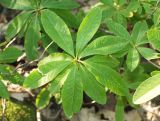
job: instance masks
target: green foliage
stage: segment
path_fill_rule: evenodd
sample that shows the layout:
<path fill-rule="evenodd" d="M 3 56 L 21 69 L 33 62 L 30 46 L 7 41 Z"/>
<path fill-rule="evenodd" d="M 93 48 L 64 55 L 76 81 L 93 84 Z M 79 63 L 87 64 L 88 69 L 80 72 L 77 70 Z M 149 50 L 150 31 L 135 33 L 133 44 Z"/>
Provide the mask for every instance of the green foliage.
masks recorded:
<path fill-rule="evenodd" d="M 36 8 L 36 2 L 31 0 L 1 0 L 0 3 L 6 7 L 11 9 L 26 10 L 30 10 Z"/>
<path fill-rule="evenodd" d="M 63 49 L 69 54 L 58 53 L 54 53 L 45 58 L 39 62 L 38 66 L 38 70 L 31 73 L 26 79 L 23 86 L 33 89 L 34 88 L 40 87 L 50 82 L 51 82 L 50 87 L 49 85 L 48 90 L 52 92 L 51 94 L 57 92 L 62 89 L 61 93 L 62 97 L 62 103 L 65 113 L 68 117 L 72 116 L 74 112 L 75 113 L 79 111 L 82 104 L 83 96 L 83 90 L 91 98 L 97 102 L 101 104 L 105 104 L 106 102 L 105 86 L 112 91 L 119 95 L 128 96 L 129 94 L 127 85 L 124 89 L 123 81 L 118 73 L 107 66 L 107 61 L 99 64 L 95 61 L 95 63 L 90 63 L 89 59 L 82 60 L 83 56 L 80 56 L 83 51 L 78 55 L 79 51 L 74 52 L 73 41 L 70 35 L 69 29 L 58 16 L 51 11 L 46 10 L 42 12 L 42 23 L 44 27 L 46 32 L 52 39 L 54 38 L 58 39 L 55 42 Z M 94 52 L 90 55 L 96 55 L 94 54 L 103 55 L 104 59 L 106 55 L 111 54 L 112 47 L 108 47 L 110 43 L 107 41 L 118 41 L 119 38 L 112 36 L 106 36 L 106 39 L 101 39 L 106 43 L 104 44 L 100 42 L 98 44 L 94 44 L 94 48 L 101 48 L 102 45 L 105 48 L 110 48 L 108 49 L 103 49 L 99 50 L 99 52 L 95 49 L 89 49 Z M 83 25 L 87 19 L 88 22 L 92 19 L 96 21 L 97 17 L 92 13 L 97 12 L 94 10 L 101 10 L 98 8 L 94 8 L 84 19 L 80 26 L 81 33 L 86 28 L 83 28 Z M 86 33 L 90 37 L 85 39 L 89 40 L 94 34 L 99 25 L 90 26 L 94 31 Z M 103 69 L 104 74 L 99 72 L 93 73 L 95 72 L 89 69 L 88 65 L 101 69 Z M 45 15 L 49 15 L 53 20 L 58 20 L 56 27 L 52 21 L 47 21 L 47 16 Z M 112 53 L 114 53 L 119 50 L 124 48 L 123 47 L 127 44 L 123 43 L 121 48 L 117 48 L 119 49 Z M 84 51 L 92 45 L 91 42 L 84 50 Z M 77 43 L 81 43 L 85 40 L 78 40 Z M 63 31 L 60 29 L 60 26 L 64 26 Z M 65 43 L 70 43 L 68 48 Z M 99 59 L 98 56 L 95 56 L 95 60 Z M 97 40 L 93 40 L 93 43 L 98 41 Z M 100 12 L 95 14 L 102 14 Z M 102 79 L 99 80 L 97 76 Z M 59 35 L 55 34 L 59 32 Z M 116 86 L 118 82 L 119 86 Z M 84 45 L 82 43 L 82 48 Z M 77 56 L 74 55 L 75 52 Z M 80 31 L 78 31 L 78 35 Z M 59 82 L 56 81 L 59 80 Z"/>
<path fill-rule="evenodd" d="M 93 100 L 100 104 L 105 104 L 107 100 L 107 91 L 116 94 L 117 98 L 116 113 L 115 117 L 117 121 L 124 121 L 124 109 L 127 102 L 132 106 L 132 95 L 130 89 L 137 90 L 133 96 L 133 103 L 138 104 L 145 102 L 159 95 L 159 77 L 160 79 L 159 71 L 160 67 L 152 60 L 156 60 L 160 58 L 159 52 L 160 50 L 160 17 L 159 2 L 154 0 L 149 0 L 146 2 L 141 0 L 137 1 L 133 0 L 128 1 L 124 0 L 115 1 L 113 0 L 100 0 L 101 4 L 98 4 L 85 14 L 81 9 L 79 4 L 74 0 L 20 0 L 0 0 L 1 5 L 11 9 L 23 10 L 9 23 L 6 33 L 6 42 L 10 42 L 13 38 L 24 38 L 24 51 L 27 57 L 27 61 L 36 62 L 38 61 L 37 68 L 33 69 L 27 77 L 22 77 L 12 65 L 17 62 L 18 58 L 23 54 L 21 50 L 13 46 L 9 47 L 9 45 L 0 51 L 0 88 L 1 86 L 0 96 L 4 98 L 9 98 L 9 95 L 3 82 L 7 80 L 13 83 L 20 84 L 29 89 L 34 89 L 39 88 L 40 92 L 36 99 L 36 106 L 40 109 L 45 108 L 49 103 L 52 96 L 59 95 L 59 99 L 62 106 L 67 117 L 71 118 L 73 114 L 79 112 L 83 103 L 83 99 L 84 93 Z M 44 51 L 41 56 L 40 51 L 43 47 Z M 148 73 L 152 73 L 152 77 L 149 77 Z M 72 12 L 73 8 L 77 10 Z M 76 11 L 78 15 L 74 15 Z"/>
<path fill-rule="evenodd" d="M 63 49 L 68 53 L 73 56 L 74 56 L 73 49 L 73 43 L 71 35 L 67 26 L 59 16 L 58 16 L 53 12 L 49 10 L 44 10 L 43 12 L 42 10 L 41 17 L 42 24 L 43 26 L 45 31 L 52 40 L 57 43 L 57 45 Z M 67 44 L 67 45 L 65 44 L 66 42 Z"/>
<path fill-rule="evenodd" d="M 150 49 L 149 51 L 155 55 L 153 56 L 156 56 L 157 54 L 157 57 L 149 57 L 148 56 L 149 53 L 144 52 L 140 46 L 145 45 L 143 44 L 149 43 L 146 36 L 146 33 L 148 29 L 147 23 L 145 21 L 141 22 L 137 22 L 134 26 L 131 34 L 129 34 L 129 33 L 123 26 L 118 23 L 114 22 L 110 20 L 107 20 L 107 25 L 110 30 L 116 35 L 123 38 L 127 40 L 126 45 L 128 46 L 127 51 L 127 58 L 126 63 L 129 70 L 130 68 L 130 71 L 134 71 L 137 67 L 139 65 L 140 59 L 140 55 L 138 54 L 141 54 L 144 58 L 148 60 L 153 59 L 154 59 L 158 58 L 158 53 L 154 52 L 154 50 Z"/>
<path fill-rule="evenodd" d="M 42 89 L 40 93 L 38 95 L 36 99 L 36 106 L 40 108 L 38 109 L 41 109 L 47 106 L 49 103 L 51 96 L 49 91 L 45 89 Z"/>
<path fill-rule="evenodd" d="M 14 18 L 9 24 L 7 29 L 6 36 L 7 39 L 11 39 L 17 35 L 19 33 L 20 33 L 21 30 L 24 29 L 25 25 L 26 25 L 27 21 L 30 17 L 31 15 L 30 14 L 32 13 L 28 12 L 22 12 Z"/>
<path fill-rule="evenodd" d="M 107 55 L 115 53 L 123 49 L 128 43 L 126 40 L 120 37 L 108 36 L 105 36 L 98 38 L 89 44 L 82 52 L 80 56 L 83 57 L 94 55 L 96 54 L 97 55 Z"/>
<path fill-rule="evenodd" d="M 113 92 L 119 95 L 123 96 L 128 95 L 128 88 L 124 80 L 122 79 L 121 78 L 120 74 L 116 72 L 116 71 L 112 69 L 105 63 L 104 64 L 94 61 L 93 61 L 89 59 L 88 58 L 85 62 L 85 66 L 88 68 L 91 73 L 95 75 L 96 79 L 102 84 L 106 86 L 108 88 Z M 93 58 L 96 59 L 98 58 Z"/>
<path fill-rule="evenodd" d="M 115 114 L 116 121 L 124 121 L 124 113 L 125 115 L 124 110 L 125 105 L 123 99 L 120 97 L 117 98 L 116 111 L 116 116 Z"/>
<path fill-rule="evenodd" d="M 92 38 L 98 29 L 100 25 L 102 17 L 102 11 L 98 8 L 94 8 L 91 12 L 90 11 L 86 17 L 85 17 L 80 25 L 79 29 L 78 30 L 76 41 L 76 55 L 77 57 L 82 50 L 83 50 L 86 45 Z"/>
<path fill-rule="evenodd" d="M 133 97 L 133 100 L 135 104 L 140 104 L 150 100 L 155 97 L 159 95 L 160 85 L 160 75 L 159 73 L 149 78 L 142 83 L 137 89 Z"/>
<path fill-rule="evenodd" d="M 5 49 L 0 53 L 0 63 L 11 63 L 15 62 L 18 58 L 19 57 L 22 55 L 22 51 L 15 47 L 9 47 Z"/>
<path fill-rule="evenodd" d="M 11 63 L 15 62 L 18 58 L 18 57 L 22 55 L 22 51 L 15 47 L 9 47 L 5 49 L 3 50 L 5 51 L 0 52 L 0 89 L 1 89 L 0 93 L 0 97 L 5 98 L 7 98 L 8 100 L 9 96 L 8 92 L 4 84 L 5 79 L 6 80 L 12 82 L 10 83 L 18 84 L 22 85 L 23 83 L 24 77 L 15 71 L 13 67 L 9 65 L 5 64 L 7 63 Z"/>
<path fill-rule="evenodd" d="M 138 51 L 134 48 L 132 50 L 131 48 L 128 52 L 127 59 L 126 64 L 127 62 L 127 67 L 132 71 L 136 69 L 139 63 L 140 59 Z"/>
<path fill-rule="evenodd" d="M 160 50 L 160 44 L 159 46 L 160 38 L 160 30 L 156 28 L 149 30 L 147 34 L 148 36 L 148 38 L 150 42 L 155 49 Z"/>
<path fill-rule="evenodd" d="M 146 59 L 149 60 L 156 59 L 160 58 L 160 57 L 159 53 L 158 53 L 152 49 L 144 47 L 139 47 L 138 49 L 140 54 Z"/>
<path fill-rule="evenodd" d="M 138 1 L 132 0 L 128 2 L 129 1 L 123 0 L 116 1 L 114 0 L 99 0 L 103 3 L 102 7 L 103 5 L 103 15 L 104 19 L 108 19 L 112 18 L 113 21 L 114 19 L 114 21 L 119 23 L 125 26 L 127 25 L 127 18 L 130 18 L 134 16 L 134 13 L 142 12 L 140 11 L 142 8 L 143 7 L 139 4 L 141 4 L 140 1 Z"/>
<path fill-rule="evenodd" d="M 52 11 L 52 12 L 50 16 L 48 12 L 51 12 L 49 9 L 71 9 L 79 7 L 78 3 L 73 0 L 70 0 L 70 2 L 67 0 L 58 1 L 52 0 L 54 1 L 46 0 L 41 0 L 43 1 L 35 0 L 1 0 L 0 3 L 6 7 L 12 9 L 25 10 L 22 12 L 13 19 L 10 23 L 7 30 L 6 37 L 9 40 L 19 35 L 23 35 L 19 37 L 25 37 L 25 49 L 28 60 L 33 60 L 38 58 L 38 54 L 37 50 L 38 46 L 37 44 L 38 42 L 41 38 L 41 33 L 40 31 L 44 29 L 41 26 L 42 23 L 45 26 L 43 26 L 46 32 L 47 31 L 46 28 L 49 29 L 50 25 L 45 25 L 46 24 L 56 24 L 57 20 L 58 21 L 62 24 L 58 24 L 61 26 L 55 28 L 55 31 L 52 30 L 53 33 L 57 35 L 55 40 L 52 37 L 52 40 L 59 42 L 59 40 L 63 35 L 67 31 L 69 32 L 67 29 L 65 32 L 61 31 L 62 32 L 61 34 L 57 33 L 55 33 L 57 30 L 64 26 L 64 28 L 65 30 L 66 26 L 62 20 L 57 16 L 57 14 Z M 68 41 L 71 41 L 71 37 L 67 32 L 66 36 L 66 38 L 68 34 Z M 52 23 L 44 22 L 46 21 L 52 21 Z M 71 45 L 73 44 L 67 44 L 69 45 L 68 50 Z M 73 52 L 73 46 L 71 49 L 72 51 Z M 70 54 L 73 56 L 73 53 Z M 45 34 L 44 30 L 43 33 Z M 23 33 L 20 32 L 24 31 L 23 32 Z M 41 20 L 42 17 L 42 22 Z M 63 28 L 61 29 L 62 30 L 63 30 Z M 47 14 L 47 18 L 46 16 Z M 54 21 L 55 19 L 55 23 Z"/>
<path fill-rule="evenodd" d="M 73 115 L 73 113 L 79 112 L 80 109 L 82 105 L 83 99 L 83 87 L 81 78 L 77 66 L 74 67 L 73 66 L 69 73 L 64 83 L 64 85 L 62 91 L 62 103 L 64 110 L 65 114 L 69 117 Z"/>
<path fill-rule="evenodd" d="M 9 97 L 8 91 L 7 90 L 3 82 L 2 81 L 1 79 L 0 84 L 1 92 L 0 93 L 0 97 L 8 99 Z"/>
<path fill-rule="evenodd" d="M 88 70 L 80 66 L 83 66 L 82 62 L 75 57 L 74 52 L 73 46 L 73 42 L 68 28 L 58 16 L 51 11 L 44 11 L 44 13 L 42 13 L 42 25 L 46 27 L 45 29 L 47 34 L 52 38 L 53 38 L 59 39 L 59 41 L 55 41 L 60 47 L 70 54 L 70 55 L 65 54 L 61 53 L 54 53 L 40 61 L 38 65 L 38 69 L 34 75 L 34 73 L 29 76 L 25 81 L 24 86 L 31 88 L 34 88 L 39 87 L 51 81 L 57 80 L 56 77 L 60 74 L 66 71 L 66 70 L 69 71 L 66 78 L 61 80 L 63 80 L 61 85 L 63 85 L 62 92 L 62 101 L 63 107 L 65 112 L 68 117 L 72 116 L 72 114 L 79 111 L 82 104 L 83 96 L 83 88 L 86 93 L 93 99 L 100 103 L 104 104 L 106 100 L 105 91 L 104 87 L 98 83 L 94 76 L 95 75 L 89 74 L 91 75 L 86 75 L 86 72 L 88 72 Z M 56 26 L 52 24 L 52 21 L 48 22 L 48 20 L 46 23 L 46 16 L 48 12 L 52 19 L 52 15 L 54 20 L 58 19 L 60 23 L 56 23 L 57 28 L 55 28 L 55 32 L 50 30 L 54 27 Z M 70 43 L 69 46 L 72 45 L 71 48 L 66 46 L 66 42 Z M 31 85 L 31 80 L 33 84 L 33 79 L 35 79 L 34 84 L 35 82 L 35 86 Z M 59 30 L 59 26 L 60 28 L 61 26 L 65 27 L 63 30 Z M 58 35 L 53 33 L 60 33 L 61 31 L 64 32 Z M 89 18 L 95 15 L 90 15 L 86 16 Z M 92 86 L 94 87 L 89 87 L 92 83 L 96 84 Z M 83 77 L 85 81 L 81 82 Z M 94 94 L 93 89 L 96 89 Z M 48 28 L 47 29 L 46 24 L 48 24 Z M 50 87 L 49 91 L 53 89 Z M 94 78 L 91 81 L 90 78 Z M 54 86 L 52 84 L 54 83 L 51 83 L 51 86 Z M 61 78 L 65 78 L 63 77 L 61 76 Z M 45 82 L 44 80 L 45 77 Z"/>
<path fill-rule="evenodd" d="M 33 60 L 37 58 L 38 56 L 37 48 L 38 46 L 38 39 L 39 41 L 41 37 L 40 32 L 40 26 L 38 16 L 34 16 L 36 17 L 33 17 L 28 26 L 27 31 L 25 37 L 25 48 L 26 54 L 29 60 Z"/>
<path fill-rule="evenodd" d="M 38 87 L 39 85 L 43 85 L 45 83 L 43 81 L 45 80 L 41 81 L 38 81 L 41 79 L 42 75 L 42 74 L 37 71 L 39 70 L 33 70 L 27 78 L 28 79 L 25 79 L 23 86 L 26 87 L 30 87 L 30 89 Z"/>
<path fill-rule="evenodd" d="M 53 0 L 52 1 L 48 0 L 41 0 L 41 6 L 39 7 L 44 8 L 49 8 L 64 9 L 71 9 L 79 7 L 79 6 L 76 1 L 72 0 L 63 0 L 59 1 Z"/>
<path fill-rule="evenodd" d="M 0 64 L 0 76 L 2 80 L 6 80 L 11 82 L 12 83 L 22 85 L 24 80 L 24 77 L 17 72 L 16 72 L 15 68 L 9 65 L 5 64 Z"/>

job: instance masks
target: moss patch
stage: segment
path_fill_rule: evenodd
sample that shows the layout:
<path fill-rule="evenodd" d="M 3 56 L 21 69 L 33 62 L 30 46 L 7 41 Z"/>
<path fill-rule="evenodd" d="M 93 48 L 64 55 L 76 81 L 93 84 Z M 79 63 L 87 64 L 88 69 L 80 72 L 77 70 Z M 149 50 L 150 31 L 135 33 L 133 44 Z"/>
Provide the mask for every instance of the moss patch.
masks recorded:
<path fill-rule="evenodd" d="M 6 101 L 6 106 L 5 115 L 6 121 L 36 121 L 36 110 L 34 106 L 32 105 L 31 105 L 24 103 L 10 101 Z M 0 120 L 2 120 L 2 105 L 0 108 Z M 2 104 L 0 99 L 0 105 Z"/>

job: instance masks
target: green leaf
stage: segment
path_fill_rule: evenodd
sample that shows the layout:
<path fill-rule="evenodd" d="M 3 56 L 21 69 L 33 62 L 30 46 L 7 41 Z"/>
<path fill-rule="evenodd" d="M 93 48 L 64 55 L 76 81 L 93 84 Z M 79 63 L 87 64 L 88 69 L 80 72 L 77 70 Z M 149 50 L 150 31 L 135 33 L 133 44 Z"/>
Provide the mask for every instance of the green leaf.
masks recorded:
<path fill-rule="evenodd" d="M 41 37 L 43 49 L 44 48 L 49 54 L 54 53 L 58 51 L 58 47 L 56 43 L 54 43 L 52 39 L 50 39 L 47 35 L 43 34 L 42 35 Z"/>
<path fill-rule="evenodd" d="M 64 83 L 64 82 L 66 79 L 66 77 L 64 80 L 62 78 L 64 77 L 62 77 L 60 80 L 59 78 L 57 80 L 57 78 L 52 81 L 48 88 L 49 92 L 54 95 L 54 94 L 59 93 L 60 93 L 60 90 L 62 86 L 62 83 L 63 83 Z M 63 80 L 63 82 L 61 81 L 61 79 Z M 67 74 L 67 76 L 68 76 L 68 75 Z"/>
<path fill-rule="evenodd" d="M 20 57 L 22 55 L 22 51 L 19 49 L 15 47 L 9 47 L 4 50 L 5 51 L 0 52 L 0 63 L 12 63 L 16 61 L 17 61 L 18 57 Z"/>
<path fill-rule="evenodd" d="M 44 65 L 38 67 L 40 71 L 44 74 L 46 74 L 52 71 L 52 73 L 53 75 L 51 76 L 55 77 L 55 75 L 57 75 L 60 71 L 64 70 L 67 66 L 71 64 L 71 62 L 69 61 L 54 61 L 50 62 Z"/>
<path fill-rule="evenodd" d="M 126 11 L 127 10 L 129 12 L 136 12 L 137 10 L 140 6 L 140 2 L 138 1 L 131 1 L 127 7 Z M 124 0 L 125 2 L 127 1 L 125 0 Z"/>
<path fill-rule="evenodd" d="M 139 85 L 138 89 L 137 87 L 135 94 L 134 92 L 133 100 L 134 104 L 139 104 L 144 103 L 152 99 L 160 94 L 160 74 L 158 74 L 154 75 L 155 76 L 149 78 Z"/>
<path fill-rule="evenodd" d="M 153 21 L 156 27 L 159 23 L 160 25 L 160 9 L 158 8 L 154 13 L 153 17 Z"/>
<path fill-rule="evenodd" d="M 127 41 L 124 39 L 120 37 L 110 36 L 102 36 L 104 37 L 100 37 L 95 40 L 88 45 L 80 55 L 80 57 L 84 57 L 97 54 L 98 55 L 107 55 L 115 53 L 121 50 L 127 45 L 129 41 Z"/>
<path fill-rule="evenodd" d="M 95 63 L 94 61 L 86 60 L 85 63 L 86 66 L 90 72 L 94 75 L 97 80 L 98 81 L 108 88 L 109 89 L 116 94 L 123 96 L 127 96 L 128 94 L 128 89 L 127 84 L 118 73 L 109 67 L 105 64 Z"/>
<path fill-rule="evenodd" d="M 71 61 L 72 59 L 72 57 L 66 54 L 62 53 L 53 53 L 51 54 L 47 57 L 43 58 L 38 64 L 38 66 L 42 66 L 50 62 L 61 61 Z"/>
<path fill-rule="evenodd" d="M 149 3 L 142 2 L 144 3 L 142 4 L 144 9 L 146 13 L 150 13 L 152 5 Z M 149 1 L 151 2 L 152 0 Z M 142 9 L 142 8 L 141 7 L 141 9 Z M 141 11 L 142 13 L 142 10 Z"/>
<path fill-rule="evenodd" d="M 112 0 L 100 0 L 101 2 L 107 5 L 113 5 L 114 1 Z"/>
<path fill-rule="evenodd" d="M 37 15 L 34 17 L 33 17 L 28 27 L 25 37 L 25 49 L 28 60 L 34 60 L 38 58 L 38 49 L 37 51 L 38 47 L 38 42 L 40 39 L 41 38 L 40 29 L 39 19 Z"/>
<path fill-rule="evenodd" d="M 61 10 L 57 9 L 59 10 L 54 10 L 55 13 L 63 19 L 68 26 L 73 28 L 78 29 L 79 26 L 81 21 L 79 20 L 77 16 L 72 13 L 71 11 L 67 10 Z"/>
<path fill-rule="evenodd" d="M 127 40 L 130 40 L 130 35 L 126 29 L 127 28 L 124 28 L 121 24 L 117 23 L 112 20 L 107 20 L 107 26 L 111 32 L 112 32 L 116 35 L 122 37 Z"/>
<path fill-rule="evenodd" d="M 38 108 L 39 109 L 43 109 L 44 108 L 49 104 L 51 96 L 50 92 L 44 88 L 45 89 L 42 89 L 40 93 L 38 95 L 36 99 L 36 105 Z"/>
<path fill-rule="evenodd" d="M 111 15 L 114 17 L 112 17 L 115 22 L 120 24 L 125 27 L 127 27 L 127 23 L 126 19 L 123 15 L 118 12 L 114 12 L 116 13 Z"/>
<path fill-rule="evenodd" d="M 124 107 L 125 109 L 124 103 L 121 97 L 119 97 L 118 96 L 117 101 L 115 112 L 115 115 L 116 121 L 124 121 L 124 114 L 125 116 Z"/>
<path fill-rule="evenodd" d="M 142 80 L 143 81 L 148 78 L 149 78 L 149 75 L 145 72 L 146 70 L 144 72 L 144 68 L 141 66 L 139 66 L 132 72 L 125 67 L 125 69 L 123 70 L 125 70 L 123 74 L 123 77 L 128 83 L 129 81 L 128 86 L 128 87 L 134 90 L 138 87 L 141 82 L 142 84 Z"/>
<path fill-rule="evenodd" d="M 33 70 L 29 75 L 28 78 L 27 76 L 23 84 L 24 87 L 32 89 L 39 87 L 41 85 L 38 81 L 43 77 L 41 73 L 37 70 Z"/>
<path fill-rule="evenodd" d="M 16 84 L 22 85 L 24 80 L 24 77 L 17 72 L 15 72 L 15 68 L 9 65 L 4 64 L 0 64 L 0 75 L 3 79 L 4 80 L 10 81 L 11 83 Z M 14 71 L 14 75 L 13 73 Z"/>
<path fill-rule="evenodd" d="M 24 10 L 28 10 L 36 8 L 36 2 L 33 0 L 1 0 L 0 3 L 4 6 L 11 9 Z"/>
<path fill-rule="evenodd" d="M 119 66 L 120 62 L 115 58 L 111 56 L 106 56 L 96 55 L 94 56 L 89 58 L 86 60 L 94 63 L 97 63 L 102 65 L 106 65 L 112 68 L 117 68 Z"/>
<path fill-rule="evenodd" d="M 60 53 L 53 53 L 51 54 L 50 55 L 39 62 L 38 67 L 41 71 L 41 72 L 45 74 L 51 71 L 53 71 L 57 72 L 57 71 L 62 69 L 62 70 L 69 65 L 72 61 L 71 62 L 72 58 L 66 54 Z"/>
<path fill-rule="evenodd" d="M 58 76 L 62 71 L 66 69 L 66 68 L 69 64 L 69 63 L 65 65 L 60 65 L 60 66 L 58 65 L 54 67 L 56 68 L 51 68 L 53 69 L 48 72 L 44 74 L 44 73 L 42 74 L 41 70 L 35 70 L 32 72 L 31 73 L 25 80 L 23 85 L 25 86 L 23 87 L 26 87 L 30 89 L 34 89 L 42 86 L 48 83 Z"/>
<path fill-rule="evenodd" d="M 67 69 L 57 76 L 51 83 L 48 87 L 48 89 L 52 95 L 53 94 L 60 93 L 60 89 L 61 89 L 64 83 L 68 76 L 71 69 L 69 69 L 71 68 Z"/>
<path fill-rule="evenodd" d="M 13 67 L 9 65 L 4 64 L 0 64 L 0 72 L 1 76 L 4 74 L 8 74 L 12 73 L 13 69 Z"/>
<path fill-rule="evenodd" d="M 83 84 L 83 87 L 85 92 L 90 98 L 94 100 L 98 103 L 101 104 L 105 104 L 106 102 L 106 94 L 104 86 L 101 85 L 96 79 L 93 74 L 88 71 L 85 67 L 81 67 L 80 72 Z"/>
<path fill-rule="evenodd" d="M 160 43 L 159 45 L 160 41 L 160 30 L 159 30 L 156 28 L 149 30 L 147 34 L 149 41 L 154 48 L 158 50 L 160 50 Z"/>
<path fill-rule="evenodd" d="M 41 20 L 43 27 L 45 31 L 54 42 L 64 50 L 71 55 L 74 56 L 73 42 L 72 39 L 69 29 L 62 19 L 58 16 L 52 11 L 48 10 L 43 10 L 41 13 Z"/>
<path fill-rule="evenodd" d="M 119 5 L 123 5 L 127 3 L 127 1 L 125 0 L 120 0 L 118 1 L 117 1 Z"/>
<path fill-rule="evenodd" d="M 141 43 L 142 39 L 146 39 L 144 38 L 146 35 L 146 33 L 148 29 L 147 23 L 144 21 L 142 22 L 137 22 L 134 27 L 132 31 L 131 38 L 134 42 L 136 45 L 142 44 Z"/>
<path fill-rule="evenodd" d="M 152 71 L 150 75 L 152 76 L 156 75 L 160 73 L 160 71 L 156 70 L 154 71 Z"/>
<path fill-rule="evenodd" d="M 61 71 L 62 72 L 65 68 L 65 67 L 61 68 L 60 69 L 58 68 L 54 69 L 51 71 L 43 75 L 42 79 L 41 77 L 37 82 L 34 83 L 36 84 L 35 87 L 29 89 L 34 89 L 42 86 L 47 84 L 53 80 L 57 75 L 58 77 L 58 73 L 59 75 Z"/>
<path fill-rule="evenodd" d="M 108 3 L 108 7 L 106 4 L 102 9 L 103 10 L 102 15 L 103 15 L 102 18 L 103 21 L 106 19 L 113 17 L 113 16 L 116 12 L 115 13 L 115 9 L 112 5 L 111 7 Z M 103 0 L 105 1 L 107 0 Z M 111 4 L 113 4 L 112 2 Z"/>
<path fill-rule="evenodd" d="M 125 56 L 125 54 L 126 56 L 130 48 L 132 48 L 132 45 L 130 44 L 128 44 L 124 49 L 112 55 L 117 58 L 121 58 Z"/>
<path fill-rule="evenodd" d="M 141 3 L 140 5 L 139 1 L 130 1 L 129 4 L 126 9 L 122 9 L 120 12 L 123 16 L 128 17 L 132 17 L 133 15 L 132 14 L 136 13 L 137 11 L 141 6 L 140 7 Z M 125 2 L 127 1 L 125 0 L 124 0 Z M 127 3 L 126 2 L 126 4 L 127 4 Z M 135 13 L 133 13 L 133 12 L 134 12 Z"/>
<path fill-rule="evenodd" d="M 81 81 L 82 81 L 80 77 L 82 76 L 80 74 L 77 67 L 75 67 L 77 66 L 73 67 L 66 80 L 62 89 L 62 103 L 64 111 L 67 116 L 67 117 L 71 117 L 73 114 L 74 113 L 79 112 L 83 101 L 83 86 Z"/>
<path fill-rule="evenodd" d="M 7 39 L 11 39 L 17 35 L 25 25 L 27 21 L 28 17 L 29 18 L 31 14 L 30 12 L 22 12 L 14 18 L 9 24 L 6 32 L 6 37 Z"/>
<path fill-rule="evenodd" d="M 0 81 L 0 97 L 7 99 L 9 99 L 9 94 L 7 89 L 3 83 L 1 79 Z"/>
<path fill-rule="evenodd" d="M 137 67 L 140 61 L 140 57 L 138 52 L 135 48 L 131 48 L 128 53 L 126 62 L 127 64 L 127 66 L 130 71 L 134 71 Z"/>
<path fill-rule="evenodd" d="M 146 59 L 149 60 L 156 59 L 160 58 L 160 53 L 158 53 L 155 51 L 149 48 L 142 47 L 138 47 L 138 50 L 141 55 Z"/>
<path fill-rule="evenodd" d="M 30 89 L 34 89 L 42 86 L 48 83 L 54 79 L 61 71 L 64 71 L 62 70 L 66 67 L 59 69 L 60 68 L 56 68 L 49 72 L 43 75 L 40 71 L 41 70 L 33 70 L 30 74 L 25 80 L 23 86 Z"/>
<path fill-rule="evenodd" d="M 98 29 L 101 23 L 102 15 L 102 10 L 99 8 L 95 8 L 91 10 L 83 20 L 80 26 L 77 34 L 76 45 L 76 53 L 77 55 L 80 54 L 80 53 L 84 48 L 86 45 L 92 38 Z"/>
<path fill-rule="evenodd" d="M 43 77 L 40 77 L 36 82 L 35 80 L 35 84 L 33 87 L 31 86 L 27 86 L 31 88 L 35 88 L 36 88 L 48 83 L 54 79 L 62 72 L 68 68 L 72 61 L 71 62 L 71 57 L 67 55 L 62 53 L 63 54 L 59 53 L 54 53 L 45 58 L 41 61 L 39 62 L 38 67 L 39 71 L 43 74 Z M 29 79 L 28 80 L 30 83 Z"/>
<path fill-rule="evenodd" d="M 59 0 L 61 1 L 53 0 L 41 0 L 41 8 L 48 8 L 63 9 L 73 9 L 79 7 L 79 4 L 74 0 Z"/>

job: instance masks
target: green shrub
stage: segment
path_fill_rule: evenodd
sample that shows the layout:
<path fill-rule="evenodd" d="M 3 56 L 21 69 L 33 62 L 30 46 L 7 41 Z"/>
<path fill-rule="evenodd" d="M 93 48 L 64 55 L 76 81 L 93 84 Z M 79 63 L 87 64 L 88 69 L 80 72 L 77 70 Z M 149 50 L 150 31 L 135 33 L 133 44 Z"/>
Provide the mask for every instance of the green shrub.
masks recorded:
<path fill-rule="evenodd" d="M 107 95 L 109 91 L 117 95 L 116 116 L 116 121 L 123 121 L 123 117 L 124 107 L 129 104 L 134 107 L 134 104 L 139 104 L 147 101 L 159 95 L 160 86 L 160 82 L 159 72 L 160 66 L 153 61 L 159 59 L 160 43 L 160 17 L 159 0 L 138 0 L 140 1 L 132 0 L 100 0 L 98 4 L 93 7 L 84 17 L 79 4 L 73 0 L 63 0 L 59 1 L 55 0 L 0 0 L 0 3 L 6 7 L 12 9 L 22 10 L 22 12 L 18 15 L 9 23 L 6 35 L 6 41 L 9 41 L 15 37 L 24 38 L 24 44 L 27 60 L 33 62 L 38 61 L 37 68 L 32 71 L 24 80 L 23 87 L 31 89 L 41 88 L 41 92 L 37 95 L 36 104 L 39 109 L 44 108 L 49 102 L 51 97 L 59 95 L 57 100 L 62 104 L 65 113 L 68 118 L 72 117 L 73 114 L 79 112 L 83 102 L 83 93 L 85 93 L 93 100 L 100 104 L 105 104 L 107 100 Z M 22 55 L 22 51 L 14 47 L 7 47 L 0 54 L 0 63 L 1 63 L 9 68 L 12 63 L 16 61 L 18 57 Z M 1 80 L 6 80 L 3 73 L 13 75 L 17 74 L 20 79 L 23 78 L 17 73 L 11 73 L 15 70 L 5 72 L 5 68 L 2 68 Z M 4 84 L 0 84 L 2 85 L 0 96 L 4 98 L 8 98 L 7 90 L 4 88 Z M 41 59 L 44 53 L 40 56 L 38 49 L 39 45 L 43 47 L 48 56 Z M 71 9 L 81 10 L 76 15 L 71 12 Z M 21 83 L 12 79 L 7 79 L 20 84 Z M 135 94 L 130 93 L 132 90 L 136 90 Z M 37 44 L 42 40 L 42 45 Z"/>

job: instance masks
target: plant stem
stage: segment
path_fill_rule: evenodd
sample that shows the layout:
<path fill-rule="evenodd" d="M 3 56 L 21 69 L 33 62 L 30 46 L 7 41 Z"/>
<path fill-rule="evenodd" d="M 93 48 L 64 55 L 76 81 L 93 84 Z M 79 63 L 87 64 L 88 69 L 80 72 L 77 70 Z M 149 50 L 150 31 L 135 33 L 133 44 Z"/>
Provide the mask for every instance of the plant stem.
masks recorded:
<path fill-rule="evenodd" d="M 4 99 L 2 99 L 2 121 L 5 121 L 5 116 L 6 104 L 6 100 Z"/>
<path fill-rule="evenodd" d="M 156 64 L 149 60 L 146 60 L 155 67 L 159 69 L 160 69 L 160 66 Z"/>

